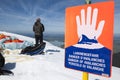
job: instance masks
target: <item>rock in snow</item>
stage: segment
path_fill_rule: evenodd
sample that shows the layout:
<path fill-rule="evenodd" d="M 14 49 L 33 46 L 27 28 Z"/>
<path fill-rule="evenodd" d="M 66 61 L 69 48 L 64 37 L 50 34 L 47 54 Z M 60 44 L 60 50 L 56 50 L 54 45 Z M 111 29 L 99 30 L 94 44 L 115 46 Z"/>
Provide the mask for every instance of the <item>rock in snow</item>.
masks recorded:
<path fill-rule="evenodd" d="M 0 80 L 82 80 L 82 73 L 81 71 L 71 70 L 73 69 L 68 69 L 64 67 L 64 60 L 65 54 L 64 49 L 57 47 L 46 41 L 44 42 L 48 43 L 46 45 L 45 52 L 46 50 L 45 55 L 34 55 L 36 56 L 23 55 L 15 54 L 18 52 L 11 52 L 14 54 L 4 55 L 6 60 L 6 64 L 5 64 L 4 68 L 10 70 L 14 72 L 14 76 L 0 76 Z M 114 67 L 112 67 L 112 76 L 109 78 L 104 77 L 92 74 L 89 74 L 89 80 L 118 80 L 119 78 L 120 72 L 120 68 Z M 0 33 L 6 34 L 7 35 L 14 36 L 20 38 L 24 40 L 26 40 L 34 42 L 34 39 L 32 38 L 20 35 L 6 32 L 0 31 Z M 48 51 L 51 50 L 51 52 Z"/>

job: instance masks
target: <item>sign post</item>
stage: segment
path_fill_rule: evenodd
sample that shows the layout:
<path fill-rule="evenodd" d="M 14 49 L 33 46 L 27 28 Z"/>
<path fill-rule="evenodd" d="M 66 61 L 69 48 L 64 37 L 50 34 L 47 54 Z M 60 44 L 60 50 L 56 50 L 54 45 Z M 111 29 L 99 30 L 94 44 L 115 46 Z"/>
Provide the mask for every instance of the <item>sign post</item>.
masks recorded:
<path fill-rule="evenodd" d="M 89 80 L 89 73 L 85 72 L 83 72 L 83 79 L 81 80 Z M 86 5 L 87 4 L 91 4 L 91 1 L 89 0 L 85 0 Z"/>
<path fill-rule="evenodd" d="M 89 74 L 87 72 L 83 72 L 83 79 L 81 80 L 89 80 Z"/>
<path fill-rule="evenodd" d="M 70 7 L 66 9 L 66 17 L 65 36 L 65 67 L 81 71 L 83 71 L 83 80 L 88 80 L 88 73 L 91 73 L 107 77 L 110 77 L 111 75 L 112 58 L 113 46 L 113 32 L 114 8 L 114 2 L 112 1 L 106 1 L 108 2 L 103 2 L 92 4 L 85 5 L 79 6 Z M 109 8 L 109 12 L 108 10 Z"/>

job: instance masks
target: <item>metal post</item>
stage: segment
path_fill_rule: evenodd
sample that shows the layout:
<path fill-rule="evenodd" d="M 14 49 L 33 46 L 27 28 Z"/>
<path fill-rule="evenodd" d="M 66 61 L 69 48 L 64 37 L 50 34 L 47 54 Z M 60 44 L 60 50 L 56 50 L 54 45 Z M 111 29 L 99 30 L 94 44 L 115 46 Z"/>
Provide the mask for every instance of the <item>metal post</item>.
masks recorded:
<path fill-rule="evenodd" d="M 89 78 L 89 74 L 87 72 L 83 72 L 83 75 L 82 80 L 88 80 Z"/>
<path fill-rule="evenodd" d="M 82 80 L 89 80 L 89 74 L 87 72 L 83 72 L 83 75 Z M 85 0 L 85 4 L 91 4 L 91 0 Z"/>
<path fill-rule="evenodd" d="M 91 0 L 85 0 L 85 4 L 91 4 Z"/>

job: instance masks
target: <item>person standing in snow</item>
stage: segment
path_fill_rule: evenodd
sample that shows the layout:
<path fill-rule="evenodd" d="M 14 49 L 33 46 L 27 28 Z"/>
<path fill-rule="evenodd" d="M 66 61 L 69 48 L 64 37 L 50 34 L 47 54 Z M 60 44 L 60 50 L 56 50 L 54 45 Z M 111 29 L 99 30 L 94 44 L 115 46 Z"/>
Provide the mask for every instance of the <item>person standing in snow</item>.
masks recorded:
<path fill-rule="evenodd" d="M 44 26 L 41 22 L 41 19 L 39 18 L 37 19 L 36 20 L 36 21 L 33 26 L 33 30 L 35 34 L 35 38 L 36 44 L 35 43 L 36 47 L 40 42 L 40 44 L 43 43 L 43 38 Z"/>

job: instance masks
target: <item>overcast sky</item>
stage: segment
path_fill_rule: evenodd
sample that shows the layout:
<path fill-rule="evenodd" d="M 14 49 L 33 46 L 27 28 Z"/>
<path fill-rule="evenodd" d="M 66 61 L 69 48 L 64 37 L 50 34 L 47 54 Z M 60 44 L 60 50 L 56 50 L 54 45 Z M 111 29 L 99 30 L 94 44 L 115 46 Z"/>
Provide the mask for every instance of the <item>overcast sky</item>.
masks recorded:
<path fill-rule="evenodd" d="M 32 28 L 34 23 L 36 19 L 36 18 L 40 17 L 42 21 L 42 22 L 45 26 L 46 32 L 57 32 L 59 33 L 64 32 L 65 18 L 65 8 L 68 7 L 72 6 L 83 5 L 85 2 L 85 0 L 0 0 L 0 30 L 16 32 L 32 32 Z M 114 33 L 120 33 L 120 9 L 120 0 L 114 0 L 115 2 L 115 29 Z M 108 0 L 92 0 L 92 3 L 100 2 L 105 1 L 110 1 Z"/>

